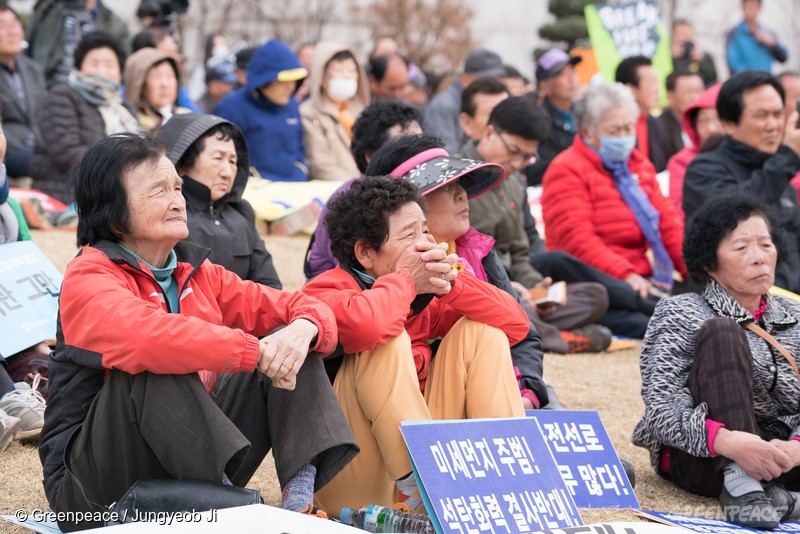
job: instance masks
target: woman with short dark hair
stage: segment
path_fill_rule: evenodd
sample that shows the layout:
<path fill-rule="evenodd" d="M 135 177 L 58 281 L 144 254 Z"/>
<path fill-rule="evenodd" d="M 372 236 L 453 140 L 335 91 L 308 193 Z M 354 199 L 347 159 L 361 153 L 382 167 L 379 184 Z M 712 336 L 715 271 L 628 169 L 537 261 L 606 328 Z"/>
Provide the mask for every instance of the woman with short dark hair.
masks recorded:
<path fill-rule="evenodd" d="M 161 145 L 148 134 L 120 134 L 109 137 L 89 149 L 74 172 L 79 219 L 77 235 L 81 252 L 67 267 L 60 294 L 57 345 L 51 356 L 49 402 L 40 444 L 45 490 L 51 508 L 57 512 L 99 512 L 120 499 L 134 482 L 145 479 L 190 480 L 214 483 L 217 491 L 226 492 L 224 485 L 245 485 L 272 448 L 286 509 L 311 511 L 313 492 L 328 483 L 358 451 L 327 377 L 320 357 L 336 347 L 337 329 L 330 308 L 302 293 L 289 293 L 244 280 L 207 260 L 209 251 L 183 241 L 188 236 L 182 181 Z M 59 521 L 61 530 L 81 530 L 103 525 Z M 189 497 L 186 509 L 195 508 Z"/>
<path fill-rule="evenodd" d="M 78 163 L 88 148 L 107 136 L 115 133 L 139 130 L 139 123 L 135 116 L 135 109 L 123 103 L 120 96 L 120 85 L 124 54 L 120 45 L 112 36 L 101 32 L 92 32 L 84 36 L 75 50 L 74 59 L 75 69 L 65 83 L 53 87 L 44 99 L 37 117 L 36 141 L 30 165 L 30 172 L 35 181 L 35 187 L 66 203 L 72 202 L 73 194 L 65 179 L 69 170 Z"/>
<path fill-rule="evenodd" d="M 782 519 L 800 516 L 800 411 L 800 378 L 792 354 L 800 354 L 800 302 L 767 293 L 774 282 L 776 266 L 782 255 L 783 241 L 778 225 L 767 209 L 749 196 L 740 194 L 713 198 L 698 211 L 687 230 L 683 250 L 687 268 L 695 282 L 704 288 L 702 294 L 685 294 L 660 301 L 651 320 L 642 347 L 640 363 L 645 414 L 633 433 L 633 443 L 648 448 L 656 472 L 687 491 L 710 497 L 718 497 L 727 519 L 754 528 L 776 528 Z"/>
<path fill-rule="evenodd" d="M 524 410 L 509 348 L 529 336 L 530 324 L 524 311 L 512 296 L 456 267 L 457 255 L 448 253 L 446 243 L 436 244 L 428 231 L 423 201 L 417 188 L 410 181 L 384 176 L 370 176 L 354 181 L 349 189 L 332 196 L 324 219 L 339 266 L 321 274 L 306 284 L 304 291 L 330 305 L 336 317 L 344 357 L 328 366 L 334 376 L 334 389 L 361 448 L 359 456 L 316 496 L 318 503 L 335 513 L 345 506 L 358 508 L 369 504 L 390 505 L 400 500 L 416 513 L 424 508 L 399 427 L 402 421 L 523 416 Z M 441 160 L 441 175 L 425 173 L 427 187 L 457 178 L 458 174 L 479 167 L 481 163 L 460 161 L 452 166 Z M 467 180 L 478 189 L 496 183 L 502 173 L 496 168 L 487 176 L 470 176 Z M 413 175 L 426 165 L 409 162 L 408 172 Z M 440 340 L 431 346 L 429 340 Z"/>

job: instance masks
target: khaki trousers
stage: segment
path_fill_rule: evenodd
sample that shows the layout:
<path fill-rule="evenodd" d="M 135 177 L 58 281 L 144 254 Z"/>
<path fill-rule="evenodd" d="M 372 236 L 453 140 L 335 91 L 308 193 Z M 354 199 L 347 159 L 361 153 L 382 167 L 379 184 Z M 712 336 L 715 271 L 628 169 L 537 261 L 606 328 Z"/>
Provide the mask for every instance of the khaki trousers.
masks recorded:
<path fill-rule="evenodd" d="M 330 483 L 316 493 L 316 503 L 329 514 L 337 518 L 343 507 L 359 508 L 368 504 L 391 505 L 395 502 L 395 481 L 412 472 L 405 443 L 399 430 L 401 421 L 525 416 L 521 398 L 512 366 L 508 339 L 500 329 L 462 318 L 453 327 L 441 342 L 430 370 L 424 394 L 420 393 L 409 335 L 405 332 L 372 350 L 346 356 L 334 382 L 333 388 L 361 451 Z"/>

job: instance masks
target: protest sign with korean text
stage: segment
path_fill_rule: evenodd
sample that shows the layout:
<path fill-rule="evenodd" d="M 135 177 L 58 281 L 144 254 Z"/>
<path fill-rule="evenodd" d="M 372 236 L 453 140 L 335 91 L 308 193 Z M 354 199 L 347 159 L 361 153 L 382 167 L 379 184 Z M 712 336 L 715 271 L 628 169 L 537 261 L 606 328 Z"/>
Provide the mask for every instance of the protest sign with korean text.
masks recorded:
<path fill-rule="evenodd" d="M 543 435 L 558 466 L 559 471 L 577 506 L 584 508 L 601 508 L 614 507 L 639 509 L 639 503 L 621 464 L 618 456 L 597 412 L 583 411 L 529 410 L 526 415 L 537 420 Z"/>
<path fill-rule="evenodd" d="M 666 78 L 673 69 L 672 58 L 668 32 L 660 17 L 657 0 L 635 0 L 637 1 L 585 5 L 584 14 L 591 43 L 597 58 L 599 70 L 604 80 L 610 82 L 614 81 L 616 68 L 622 59 L 634 56 L 643 56 L 650 58 L 660 81 L 662 102 L 666 102 L 664 83 Z"/>
<path fill-rule="evenodd" d="M 646 510 L 636 511 L 637 515 L 666 524 L 676 526 L 691 532 L 720 534 L 759 533 L 789 533 L 800 534 L 800 521 L 783 521 L 777 529 L 771 530 L 761 530 L 746 527 L 720 519 Z"/>
<path fill-rule="evenodd" d="M 13 355 L 46 339 L 55 336 L 58 301 L 63 276 L 32 241 L 24 241 L 0 245 L 0 355 L 5 357 Z"/>
<path fill-rule="evenodd" d="M 535 420 L 528 418 L 478 419 L 460 421 L 404 422 L 401 427 L 421 489 L 426 493 L 431 516 L 438 531 L 447 533 L 481 531 L 523 533 L 581 525 L 582 521 Z"/>

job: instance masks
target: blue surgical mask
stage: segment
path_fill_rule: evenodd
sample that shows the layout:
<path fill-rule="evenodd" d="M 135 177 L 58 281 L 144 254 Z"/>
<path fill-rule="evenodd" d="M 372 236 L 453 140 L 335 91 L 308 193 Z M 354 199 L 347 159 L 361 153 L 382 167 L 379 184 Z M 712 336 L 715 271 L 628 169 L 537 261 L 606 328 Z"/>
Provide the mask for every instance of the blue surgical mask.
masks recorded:
<path fill-rule="evenodd" d="M 636 134 L 630 134 L 632 135 L 620 137 L 604 136 L 598 135 L 600 142 L 600 146 L 598 153 L 604 158 L 613 162 L 624 162 L 629 156 L 636 143 Z"/>

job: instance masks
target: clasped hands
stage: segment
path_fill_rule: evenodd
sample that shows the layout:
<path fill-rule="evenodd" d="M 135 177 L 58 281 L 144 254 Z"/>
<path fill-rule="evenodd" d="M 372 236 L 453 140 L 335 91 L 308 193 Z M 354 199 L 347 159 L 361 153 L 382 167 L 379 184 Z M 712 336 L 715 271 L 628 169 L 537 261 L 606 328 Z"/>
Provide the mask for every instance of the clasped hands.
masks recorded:
<path fill-rule="evenodd" d="M 774 439 L 767 441 L 754 434 L 741 431 L 731 431 L 725 428 L 719 428 L 714 441 L 715 452 L 735 462 L 749 475 L 758 480 L 769 481 L 774 479 L 800 465 L 800 442 L 793 440 L 786 440 Z"/>
<path fill-rule="evenodd" d="M 448 244 L 443 242 L 437 245 L 430 234 L 424 234 L 421 238 L 401 253 L 395 265 L 395 271 L 407 272 L 413 278 L 417 294 L 427 294 L 432 293 L 438 296 L 442 296 L 449 293 L 458 274 L 456 266 L 459 257 L 455 254 L 447 254 Z"/>
<path fill-rule="evenodd" d="M 274 387 L 291 390 L 295 388 L 297 375 L 308 354 L 312 340 L 318 333 L 318 329 L 315 324 L 305 319 L 296 319 L 287 326 L 259 340 L 259 356 L 256 368 L 270 378 Z"/>

